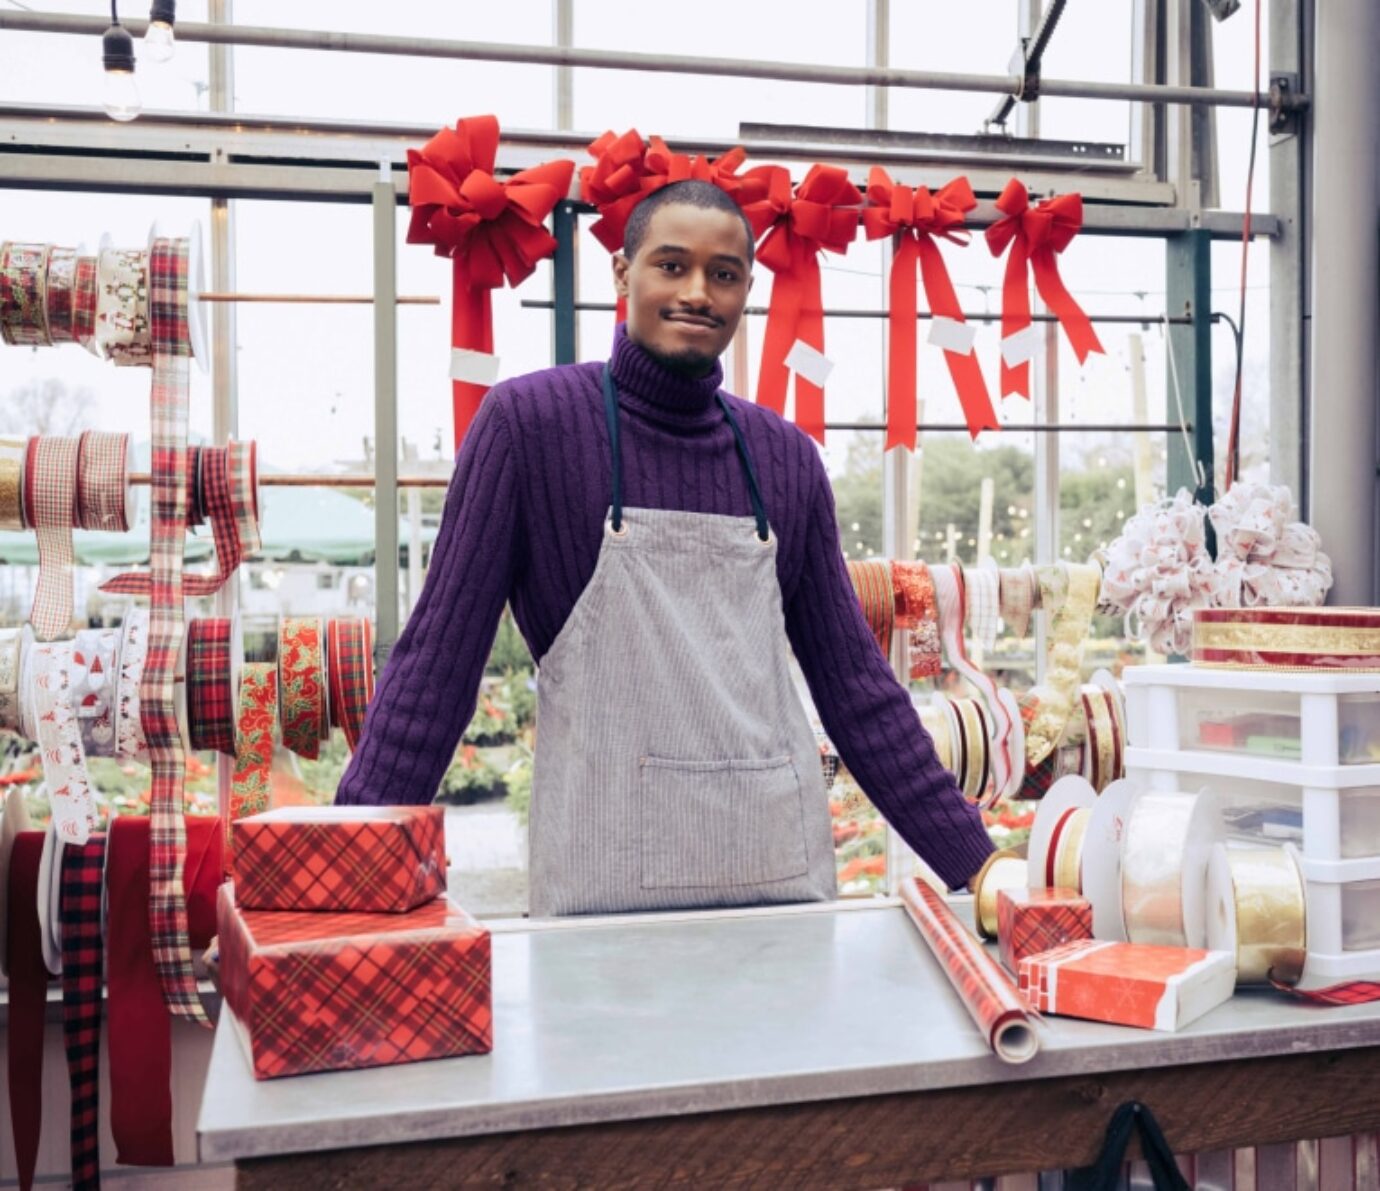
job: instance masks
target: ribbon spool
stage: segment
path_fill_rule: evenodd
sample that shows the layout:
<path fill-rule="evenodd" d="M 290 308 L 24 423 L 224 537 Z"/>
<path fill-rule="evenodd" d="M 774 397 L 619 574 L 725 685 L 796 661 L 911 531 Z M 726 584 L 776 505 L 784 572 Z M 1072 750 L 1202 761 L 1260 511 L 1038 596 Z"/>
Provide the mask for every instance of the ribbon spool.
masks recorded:
<path fill-rule="evenodd" d="M 1122 913 L 1129 942 L 1203 948 L 1206 937 L 1206 869 L 1213 845 L 1222 839 L 1223 827 L 1215 800 L 1207 793 L 1192 794 L 1153 790 L 1142 795 L 1135 803 L 1122 841 L 1121 858 Z"/>
<path fill-rule="evenodd" d="M 324 725 L 328 733 L 329 702 L 325 674 L 325 636 L 321 617 L 286 617 L 281 621 L 278 660 L 278 683 L 279 711 L 283 743 L 286 748 L 307 759 L 317 759 Z"/>
<path fill-rule="evenodd" d="M 122 618 L 119 652 L 116 720 L 117 728 L 116 755 L 124 761 L 147 760 L 147 748 L 140 711 L 140 688 L 148 650 L 150 614 L 147 609 L 130 605 Z"/>
<path fill-rule="evenodd" d="M 1124 701 L 1113 677 L 1105 671 L 1098 671 L 1093 682 L 1080 685 L 1079 698 L 1084 730 L 1084 743 L 1081 753 L 1081 772 L 1095 790 L 1100 791 L 1124 776 L 1125 726 Z"/>
<path fill-rule="evenodd" d="M 24 469 L 27 452 L 27 440 L 5 436 L 0 438 L 0 531 L 21 531 L 27 528 L 24 512 L 23 490 Z"/>
<path fill-rule="evenodd" d="M 1306 896 L 1301 875 L 1294 857 L 1285 849 L 1230 848 L 1220 843 L 1213 846 L 1207 869 L 1208 915 L 1206 925 L 1207 945 L 1214 950 L 1228 951 L 1237 957 L 1237 985 L 1280 983 L 1294 986 L 1302 976 L 1307 953 Z"/>
<path fill-rule="evenodd" d="M 937 758 L 942 767 L 951 773 L 955 773 L 954 747 L 953 729 L 947 704 L 943 696 L 935 696 L 936 702 L 930 705 L 924 705 L 918 708 L 921 724 L 932 740 Z"/>
<path fill-rule="evenodd" d="M 1127 941 L 1122 904 L 1121 856 L 1123 843 L 1134 806 L 1143 791 L 1136 783 L 1123 779 L 1092 798 L 1092 812 L 1084 837 L 1082 860 L 1083 895 L 1093 904 L 1093 936 L 1099 940 Z M 1035 828 L 1032 832 L 1032 854 L 1034 854 L 1035 832 L 1042 825 L 1038 811 Z M 1075 781 L 1091 792 L 1085 780 L 1069 778 L 1069 782 Z M 1053 822 L 1046 821 L 1046 831 Z"/>
<path fill-rule="evenodd" d="M 992 940 L 998 938 L 997 895 L 1003 889 L 1023 889 L 1027 887 L 1027 861 L 1012 851 L 1003 851 L 992 854 L 974 883 L 974 918 L 979 933 L 984 939 Z"/>
<path fill-rule="evenodd" d="M 850 561 L 846 566 L 865 619 L 884 655 L 889 655 L 895 623 L 896 601 L 894 583 L 889 562 L 882 560 Z"/>
<path fill-rule="evenodd" d="M 1053 784 L 1036 809 L 1027 851 L 1027 883 L 1030 888 L 1061 887 L 1084 892 L 1084 857 L 1097 796 L 1090 784 L 1079 775 L 1064 776 Z"/>
<path fill-rule="evenodd" d="M 0 629 L 0 729 L 18 733 L 21 729 L 21 679 L 24 651 L 27 647 L 27 640 L 32 641 L 32 630 L 25 626 L 21 628 L 10 628 Z M 0 898 L 8 892 L 0 886 Z"/>
<path fill-rule="evenodd" d="M 77 632 L 72 652 L 71 695 L 80 730 L 85 756 L 115 757 L 117 753 L 119 699 L 118 701 L 120 633 L 118 629 L 84 629 Z"/>
<path fill-rule="evenodd" d="M 942 650 L 934 585 L 927 564 L 916 561 L 893 561 L 891 566 L 896 608 L 896 627 L 909 632 L 910 677 L 914 680 L 936 677 L 943 673 Z"/>
<path fill-rule="evenodd" d="M 987 716 L 982 706 L 977 700 L 966 698 L 951 699 L 958 726 L 958 743 L 959 769 L 957 776 L 965 797 L 973 803 L 982 799 L 991 778 L 991 757 Z"/>
<path fill-rule="evenodd" d="M 0 245 L 0 337 L 8 344 L 20 346 L 51 346 L 46 313 L 46 292 L 49 246 L 42 244 L 26 244 L 7 241 Z"/>

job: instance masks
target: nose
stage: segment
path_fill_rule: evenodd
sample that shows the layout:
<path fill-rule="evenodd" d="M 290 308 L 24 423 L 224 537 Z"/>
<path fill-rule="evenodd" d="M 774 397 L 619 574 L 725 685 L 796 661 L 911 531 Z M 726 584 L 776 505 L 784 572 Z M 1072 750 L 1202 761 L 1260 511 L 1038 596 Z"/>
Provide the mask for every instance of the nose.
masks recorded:
<path fill-rule="evenodd" d="M 704 270 L 697 268 L 692 268 L 685 271 L 682 286 L 678 295 L 678 299 L 682 305 L 699 309 L 707 308 L 710 303 L 706 276 Z"/>

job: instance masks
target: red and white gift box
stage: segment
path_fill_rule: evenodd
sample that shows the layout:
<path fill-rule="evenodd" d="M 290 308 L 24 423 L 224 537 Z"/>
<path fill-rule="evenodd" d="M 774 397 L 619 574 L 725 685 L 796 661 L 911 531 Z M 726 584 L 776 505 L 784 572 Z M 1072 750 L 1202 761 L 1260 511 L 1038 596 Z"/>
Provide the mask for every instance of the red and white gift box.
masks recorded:
<path fill-rule="evenodd" d="M 997 893 L 997 919 L 1000 956 L 1005 967 L 1015 975 L 1022 959 L 1052 950 L 1072 941 L 1093 939 L 1091 902 L 1072 889 L 1051 887 L 1003 889 Z"/>
<path fill-rule="evenodd" d="M 233 826 L 236 903 L 244 909 L 383 912 L 398 913 L 411 910 L 446 892 L 444 809 L 439 806 L 329 806 L 284 808 L 240 819 Z"/>
<path fill-rule="evenodd" d="M 1083 940 L 1022 960 L 1018 968 L 1019 987 L 1037 1011 L 1170 1032 L 1181 1028 L 1233 996 L 1236 974 L 1235 956 L 1227 952 L 1143 944 Z"/>
<path fill-rule="evenodd" d="M 257 1078 L 386 1065 L 451 1056 L 487 1053 L 492 1049 L 491 941 L 489 931 L 445 896 L 402 914 L 340 913 L 247 910 L 237 906 L 231 885 L 221 886 L 218 905 L 219 965 L 222 991 Z"/>

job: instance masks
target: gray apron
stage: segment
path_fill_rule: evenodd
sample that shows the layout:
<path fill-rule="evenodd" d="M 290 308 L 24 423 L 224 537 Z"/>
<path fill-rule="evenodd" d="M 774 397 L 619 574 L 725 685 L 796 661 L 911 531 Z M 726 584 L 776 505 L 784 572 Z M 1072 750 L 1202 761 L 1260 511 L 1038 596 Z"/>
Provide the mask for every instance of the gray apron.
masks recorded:
<path fill-rule="evenodd" d="M 753 518 L 622 507 L 622 465 L 616 388 L 606 365 L 603 382 L 613 461 L 613 499 L 595 572 L 539 667 L 536 753 L 530 816 L 530 913 L 539 916 L 815 901 L 837 896 L 830 822 L 818 748 L 788 668 L 789 647 L 776 568 L 777 543 L 769 528 L 747 444 L 725 398 L 717 398 L 735 438 L 754 508 Z"/>

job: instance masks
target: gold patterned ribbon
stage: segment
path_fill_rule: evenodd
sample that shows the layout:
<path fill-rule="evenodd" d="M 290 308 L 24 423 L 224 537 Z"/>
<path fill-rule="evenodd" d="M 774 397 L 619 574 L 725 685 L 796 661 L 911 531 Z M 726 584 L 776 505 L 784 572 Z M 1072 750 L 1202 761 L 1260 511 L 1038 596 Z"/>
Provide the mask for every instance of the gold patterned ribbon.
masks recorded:
<path fill-rule="evenodd" d="M 948 709 L 932 705 L 926 705 L 919 708 L 919 714 L 922 725 L 931 738 L 939 764 L 951 773 L 955 773 L 954 748 L 954 739 Z"/>
<path fill-rule="evenodd" d="M 329 705 L 324 673 L 324 641 L 322 621 L 320 617 L 285 617 L 281 624 L 278 663 L 279 675 L 280 721 L 284 746 L 304 758 L 317 759 L 323 734 L 329 734 Z"/>
<path fill-rule="evenodd" d="M 987 718 L 980 703 L 970 698 L 957 698 L 952 701 L 958 719 L 961 766 L 961 772 L 957 776 L 965 796 L 972 802 L 979 801 L 986 791 L 991 773 Z"/>
<path fill-rule="evenodd" d="M 26 528 L 23 506 L 23 471 L 27 445 L 27 440 L 9 437 L 0 437 L 0 531 L 21 531 Z"/>
<path fill-rule="evenodd" d="M 848 572 L 866 620 L 883 653 L 889 655 L 895 623 L 895 592 L 890 563 L 884 560 L 847 561 L 847 563 Z"/>
<path fill-rule="evenodd" d="M 1369 608 L 1321 608 L 1301 607 L 1218 610 L 1195 614 L 1192 639 L 1193 663 L 1215 667 L 1291 671 L 1326 670 L 1351 670 L 1367 672 L 1380 670 L 1380 610 Z"/>
<path fill-rule="evenodd" d="M 1118 699 L 1115 693 L 1097 684 L 1081 684 L 1079 695 L 1085 726 L 1085 744 L 1082 769 L 1083 775 L 1098 793 L 1124 775 L 1124 733 Z"/>
<path fill-rule="evenodd" d="M 1041 603 L 1051 617 L 1044 681 L 1022 696 L 1022 705 L 1032 707 L 1033 711 L 1025 736 L 1027 768 L 1038 766 L 1052 753 L 1061 740 L 1073 709 L 1081 679 L 1082 660 L 1100 587 L 1101 571 L 1096 564 L 1062 564 L 1039 569 Z"/>
<path fill-rule="evenodd" d="M 24 646 L 24 632 L 22 628 L 2 628 L 0 632 L 0 729 L 18 733 L 20 729 L 20 685 L 21 665 Z"/>
<path fill-rule="evenodd" d="M 997 896 L 1002 889 L 1026 888 L 1028 884 L 1027 860 L 1014 850 L 1004 849 L 991 854 L 973 881 L 975 917 L 978 932 L 984 939 L 993 940 L 998 937 Z"/>
<path fill-rule="evenodd" d="M 278 721 L 278 669 L 271 663 L 249 662 L 242 669 L 238 693 L 235 722 L 235 762 L 232 783 L 230 820 L 235 820 L 270 809 L 271 771 L 274 743 L 274 731 Z"/>

